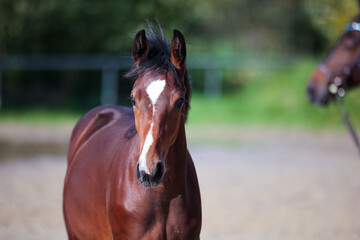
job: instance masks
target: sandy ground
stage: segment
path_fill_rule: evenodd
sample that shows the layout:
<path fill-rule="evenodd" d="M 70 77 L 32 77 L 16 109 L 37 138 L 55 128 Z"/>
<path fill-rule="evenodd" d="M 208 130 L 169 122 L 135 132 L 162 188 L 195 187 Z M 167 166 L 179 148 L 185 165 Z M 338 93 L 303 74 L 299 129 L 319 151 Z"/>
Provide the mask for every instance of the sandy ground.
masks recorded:
<path fill-rule="evenodd" d="M 201 188 L 203 207 L 203 218 L 202 239 L 237 239 L 256 240 L 323 239 L 329 240 L 336 239 L 345 240 L 360 239 L 360 160 L 348 135 L 344 132 L 313 132 L 301 130 L 215 127 L 217 128 L 192 128 L 188 131 L 189 149 L 195 161 Z M 38 156 L 35 151 L 25 156 L 12 154 L 8 155 L 3 154 L 0 164 L 0 239 L 8 240 L 15 239 L 66 239 L 61 207 L 62 197 L 62 187 L 66 164 L 65 156 L 60 150 L 60 154 L 43 153 Z M 35 141 L 36 131 L 30 130 L 28 139 L 20 134 L 26 129 L 17 128 L 10 131 L 0 127 L 0 141 L 16 143 L 23 141 L 19 146 L 24 146 L 26 141 L 39 143 L 55 141 L 64 148 L 70 131 L 68 127 L 58 130 L 57 137 L 49 136 L 46 130 L 40 128 L 39 138 Z"/>

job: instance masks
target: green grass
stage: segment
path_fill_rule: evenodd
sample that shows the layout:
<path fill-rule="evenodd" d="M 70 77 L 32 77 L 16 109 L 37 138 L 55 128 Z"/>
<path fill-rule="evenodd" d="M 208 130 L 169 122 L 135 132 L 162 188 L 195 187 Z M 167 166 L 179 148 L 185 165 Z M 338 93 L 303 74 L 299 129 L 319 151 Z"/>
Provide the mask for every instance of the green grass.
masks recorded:
<path fill-rule="evenodd" d="M 0 110 L 0 123 L 15 124 L 21 124 L 36 125 L 43 124 L 48 125 L 71 124 L 75 124 L 84 113 L 71 111 L 64 109 L 58 109 L 36 108 L 29 109 L 24 109 L 20 110 L 16 109 L 8 110 Z"/>
<path fill-rule="evenodd" d="M 311 59 L 301 59 L 295 62 L 291 70 L 263 71 L 249 71 L 242 73 L 248 77 L 243 78 L 243 87 L 238 91 L 224 95 L 219 98 L 206 98 L 200 93 L 194 93 L 191 102 L 191 109 L 189 117 L 189 125 L 212 125 L 216 124 L 229 125 L 261 125 L 266 126 L 320 128 L 344 128 L 341 122 L 338 109 L 333 102 L 329 107 L 322 107 L 311 105 L 307 99 L 305 89 L 308 79 L 316 65 L 316 61 Z M 0 123 L 43 124 L 48 124 L 52 125 L 61 124 L 74 124 L 85 112 L 76 112 L 54 109 L 54 110 L 35 108 L 36 109 L 18 110 L 0 110 Z M 345 99 L 345 104 L 350 114 L 352 120 L 355 126 L 360 126 L 360 90 L 356 89 L 346 94 Z"/>

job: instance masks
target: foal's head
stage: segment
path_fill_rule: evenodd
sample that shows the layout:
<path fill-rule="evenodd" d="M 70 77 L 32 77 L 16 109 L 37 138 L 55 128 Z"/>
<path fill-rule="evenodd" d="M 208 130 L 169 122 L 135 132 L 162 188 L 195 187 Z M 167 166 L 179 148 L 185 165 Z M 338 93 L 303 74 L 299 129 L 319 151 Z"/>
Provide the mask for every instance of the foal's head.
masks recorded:
<path fill-rule="evenodd" d="M 345 92 L 344 90 L 348 89 L 360 83 L 360 73 L 358 63 L 360 55 L 360 15 L 358 15 L 353 22 L 347 25 L 345 33 L 341 37 L 328 55 L 318 66 L 315 70 L 309 81 L 307 88 L 308 97 L 311 102 L 316 104 L 325 105 L 336 95 L 343 96 Z"/>
<path fill-rule="evenodd" d="M 141 30 L 136 34 L 133 45 L 133 56 L 136 67 L 129 72 L 127 76 L 136 78 L 131 94 L 131 100 L 135 117 L 135 126 L 139 136 L 140 154 L 136 168 L 137 177 L 143 186 L 157 186 L 162 180 L 166 170 L 166 164 L 165 160 L 170 147 L 174 143 L 177 138 L 180 126 L 184 124 L 189 107 L 190 87 L 185 61 L 186 55 L 186 49 L 185 40 L 182 34 L 178 31 L 174 29 L 174 35 L 170 46 L 161 28 L 161 34 L 150 25 L 150 31 Z"/>

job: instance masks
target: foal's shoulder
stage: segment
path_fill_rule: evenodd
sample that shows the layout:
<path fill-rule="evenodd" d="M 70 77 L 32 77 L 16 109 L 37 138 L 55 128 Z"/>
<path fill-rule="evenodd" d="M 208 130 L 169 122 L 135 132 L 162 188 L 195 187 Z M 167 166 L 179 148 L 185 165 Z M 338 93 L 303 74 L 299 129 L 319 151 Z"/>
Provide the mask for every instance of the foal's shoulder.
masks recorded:
<path fill-rule="evenodd" d="M 112 105 L 104 105 L 102 106 L 96 107 L 88 112 L 81 118 L 73 129 L 70 141 L 68 155 L 68 163 L 74 155 L 78 148 L 92 136 L 106 127 L 109 127 L 120 124 L 124 125 L 125 128 L 129 128 L 130 133 L 131 131 L 134 120 L 133 110 L 130 108 L 120 106 Z"/>

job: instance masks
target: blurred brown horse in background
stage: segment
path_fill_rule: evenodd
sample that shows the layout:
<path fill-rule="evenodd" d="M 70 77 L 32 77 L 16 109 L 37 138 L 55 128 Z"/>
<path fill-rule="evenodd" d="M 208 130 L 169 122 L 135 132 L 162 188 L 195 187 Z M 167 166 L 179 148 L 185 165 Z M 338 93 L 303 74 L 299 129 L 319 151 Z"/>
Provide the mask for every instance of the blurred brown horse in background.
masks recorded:
<path fill-rule="evenodd" d="M 65 221 L 69 239 L 185 239 L 199 239 L 201 224 L 201 203 L 198 182 L 193 162 L 187 148 L 184 125 L 189 108 L 191 89 L 185 61 L 186 51 L 185 39 L 179 31 L 174 30 L 174 35 L 170 46 L 160 26 L 160 33 L 150 24 L 149 31 L 142 30 L 136 34 L 133 45 L 133 56 L 136 66 L 126 76 L 136 78 L 131 95 L 132 109 L 118 106 L 103 106 L 95 108 L 82 117 L 73 130 L 68 153 L 68 166 L 64 185 L 63 208 Z"/>
<path fill-rule="evenodd" d="M 314 104 L 327 105 L 330 99 L 333 99 L 337 95 L 341 97 L 345 94 L 345 91 L 359 85 L 360 81 L 360 69 L 359 65 L 360 51 L 360 12 L 353 20 L 353 21 L 346 26 L 346 30 L 342 36 L 339 39 L 326 58 L 318 65 L 310 79 L 307 88 L 308 99 Z M 360 0 L 359 2 L 359 8 L 360 6 Z"/>

